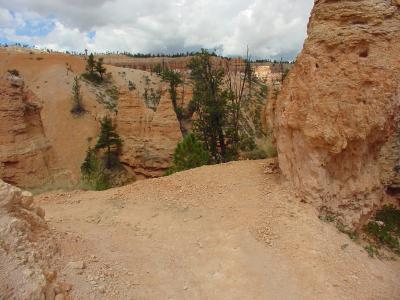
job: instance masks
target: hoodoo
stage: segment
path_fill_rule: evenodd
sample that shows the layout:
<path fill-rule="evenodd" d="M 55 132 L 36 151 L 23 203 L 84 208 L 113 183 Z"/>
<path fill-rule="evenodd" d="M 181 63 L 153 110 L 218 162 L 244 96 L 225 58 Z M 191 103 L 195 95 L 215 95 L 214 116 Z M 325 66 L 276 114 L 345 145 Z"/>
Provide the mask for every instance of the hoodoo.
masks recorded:
<path fill-rule="evenodd" d="M 337 213 L 347 224 L 358 223 L 363 216 L 367 215 L 382 201 L 384 186 L 380 177 L 381 173 L 379 159 L 381 148 L 395 133 L 396 123 L 395 116 L 399 113 L 400 94 L 400 2 L 392 0 L 380 1 L 348 1 L 316 0 L 308 27 L 308 38 L 294 68 L 284 83 L 282 91 L 275 104 L 271 106 L 274 110 L 275 133 L 279 155 L 280 166 L 284 175 L 293 183 L 303 198 L 313 201 L 321 208 Z"/>

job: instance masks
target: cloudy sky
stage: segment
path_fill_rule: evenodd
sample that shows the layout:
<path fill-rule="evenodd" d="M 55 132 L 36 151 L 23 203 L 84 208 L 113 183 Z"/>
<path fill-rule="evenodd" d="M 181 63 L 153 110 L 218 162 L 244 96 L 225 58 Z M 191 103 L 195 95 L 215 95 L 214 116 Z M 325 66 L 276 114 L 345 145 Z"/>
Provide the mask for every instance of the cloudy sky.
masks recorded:
<path fill-rule="evenodd" d="M 90 51 L 104 52 L 109 51 L 123 51 L 147 53 L 171 53 L 195 50 L 202 48 L 216 48 L 224 55 L 243 55 L 248 44 L 254 57 L 278 57 L 293 58 L 299 52 L 306 36 L 306 27 L 312 6 L 314 0 L 106 0 L 0 0 L 0 43 L 18 42 L 56 50 L 83 51 L 86 47 Z"/>

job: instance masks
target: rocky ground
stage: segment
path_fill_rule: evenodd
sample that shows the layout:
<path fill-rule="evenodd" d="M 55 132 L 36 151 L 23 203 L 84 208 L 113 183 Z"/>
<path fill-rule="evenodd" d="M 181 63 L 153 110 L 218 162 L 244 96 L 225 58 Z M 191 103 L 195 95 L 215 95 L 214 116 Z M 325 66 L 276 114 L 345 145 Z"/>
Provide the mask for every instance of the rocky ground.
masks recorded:
<path fill-rule="evenodd" d="M 73 299 L 400 299 L 400 263 L 395 261 L 372 259 L 361 246 L 352 241 L 347 235 L 339 232 L 332 224 L 321 221 L 316 210 L 308 204 L 299 201 L 278 174 L 270 174 L 266 161 L 245 161 L 216 166 L 208 166 L 167 177 L 138 182 L 128 186 L 103 192 L 54 192 L 37 196 L 34 201 L 44 208 L 50 229 L 55 233 L 61 254 L 54 264 L 58 271 L 57 280 Z"/>

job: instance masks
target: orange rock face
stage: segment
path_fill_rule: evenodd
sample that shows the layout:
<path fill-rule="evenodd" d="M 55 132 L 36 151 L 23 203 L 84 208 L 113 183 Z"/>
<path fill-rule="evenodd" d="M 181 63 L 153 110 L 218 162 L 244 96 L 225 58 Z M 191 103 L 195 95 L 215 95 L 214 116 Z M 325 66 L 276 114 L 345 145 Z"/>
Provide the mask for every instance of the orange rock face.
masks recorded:
<path fill-rule="evenodd" d="M 161 176 L 170 165 L 175 147 L 182 137 L 177 119 L 172 107 L 170 97 L 164 86 L 162 96 L 159 105 L 155 111 L 146 107 L 143 97 L 136 91 L 131 92 L 127 91 L 122 92 L 119 99 L 117 120 L 118 132 L 123 140 L 124 144 L 121 159 L 124 164 L 130 166 L 138 177 L 144 178 Z"/>
<path fill-rule="evenodd" d="M 301 196 L 317 203 L 319 207 L 336 212 L 349 224 L 358 222 L 363 215 L 368 215 L 375 206 L 379 205 L 383 195 L 378 159 L 381 147 L 393 133 L 396 126 L 394 116 L 399 113 L 400 97 L 400 6 L 399 1 L 336 1 L 320 0 L 315 2 L 308 28 L 308 38 L 294 68 L 290 73 L 276 102 L 274 119 L 281 170 L 299 191 Z"/>
<path fill-rule="evenodd" d="M 42 184 L 49 176 L 49 163 L 52 158 L 52 149 L 44 134 L 40 115 L 41 107 L 33 93 L 24 89 L 24 84 L 22 79 L 11 75 L 1 79 L 0 80 L 0 178 L 7 182 L 20 186 L 30 187 Z"/>

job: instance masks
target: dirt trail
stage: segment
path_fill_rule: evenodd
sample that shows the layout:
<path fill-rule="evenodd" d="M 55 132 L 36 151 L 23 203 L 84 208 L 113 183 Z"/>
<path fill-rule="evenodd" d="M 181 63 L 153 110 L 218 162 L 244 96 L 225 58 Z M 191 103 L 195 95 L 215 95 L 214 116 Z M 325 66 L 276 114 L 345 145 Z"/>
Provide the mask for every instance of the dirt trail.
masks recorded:
<path fill-rule="evenodd" d="M 38 196 L 35 200 L 45 208 L 50 225 L 56 229 L 61 245 L 62 259 L 58 263 L 63 270 L 58 276 L 72 285 L 71 295 L 77 299 L 400 299 L 400 262 L 372 260 L 364 250 L 330 224 L 320 221 L 315 210 L 307 204 L 299 203 L 278 174 L 264 175 L 265 161 L 250 162 L 236 162 L 223 165 L 204 167 L 163 178 L 139 182 L 125 187 L 102 192 L 51 193 Z M 73 261 L 83 261 L 87 266 L 83 269 L 74 269 L 67 265 Z"/>

